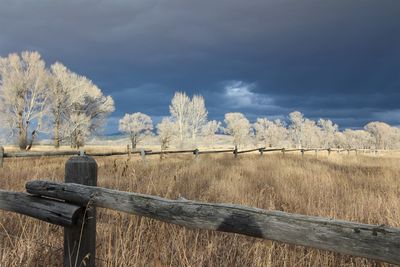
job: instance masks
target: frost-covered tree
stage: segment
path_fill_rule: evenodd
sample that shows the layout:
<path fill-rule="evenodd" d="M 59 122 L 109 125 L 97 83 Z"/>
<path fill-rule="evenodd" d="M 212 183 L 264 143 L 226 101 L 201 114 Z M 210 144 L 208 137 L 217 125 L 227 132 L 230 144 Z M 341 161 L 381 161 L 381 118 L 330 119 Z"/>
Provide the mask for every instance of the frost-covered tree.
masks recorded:
<path fill-rule="evenodd" d="M 133 149 L 137 147 L 137 144 L 141 141 L 144 136 L 150 135 L 153 128 L 153 124 L 151 118 L 147 115 L 139 112 L 131 114 L 126 114 L 123 118 L 119 120 L 119 129 L 120 131 L 129 135 L 132 145 Z"/>
<path fill-rule="evenodd" d="M 303 128 L 304 120 L 305 122 L 304 116 L 301 112 L 295 111 L 289 114 L 290 125 L 289 128 L 289 134 L 292 141 L 295 145 L 295 146 L 300 147 L 302 146 L 302 136 Z"/>
<path fill-rule="evenodd" d="M 202 132 L 204 137 L 207 139 L 210 145 L 210 146 L 214 146 L 215 142 L 216 133 L 221 129 L 221 122 L 214 120 L 208 122 L 207 123 L 204 127 Z"/>
<path fill-rule="evenodd" d="M 190 130 L 192 141 L 195 142 L 197 137 L 201 132 L 203 128 L 207 121 L 207 115 L 208 113 L 206 109 L 205 104 L 204 98 L 200 95 L 194 95 L 191 100 L 189 104 L 188 111 L 188 122 Z"/>
<path fill-rule="evenodd" d="M 343 132 L 339 131 L 335 133 L 335 136 L 334 143 L 333 147 L 340 148 L 345 148 L 347 144 L 346 137 Z"/>
<path fill-rule="evenodd" d="M 175 125 L 171 120 L 170 118 L 163 118 L 161 122 L 156 126 L 157 130 L 157 134 L 158 134 L 161 146 L 161 151 L 168 149 L 171 143 L 172 139 L 175 134 Z"/>
<path fill-rule="evenodd" d="M 53 121 L 53 127 L 55 146 L 58 146 L 62 140 L 69 140 L 72 147 L 78 147 L 83 146 L 87 137 L 92 134 L 97 134 L 103 127 L 109 114 L 115 110 L 114 106 L 114 102 L 111 96 L 105 96 L 99 88 L 90 80 L 85 77 L 72 72 L 60 63 L 55 63 L 51 68 L 51 86 L 49 93 L 51 100 L 50 108 L 51 112 L 51 117 Z"/>
<path fill-rule="evenodd" d="M 225 130 L 226 133 L 232 136 L 233 136 L 233 143 L 235 146 L 239 146 L 244 144 L 250 136 L 251 131 L 250 124 L 250 123 L 246 117 L 241 113 L 228 113 L 224 115 L 226 116 L 224 121 L 226 125 Z"/>
<path fill-rule="evenodd" d="M 298 147 L 319 147 L 321 142 L 322 134 L 320 129 L 317 125 L 315 121 L 308 119 L 304 118 L 304 115 L 300 112 L 296 111 L 289 114 L 290 125 L 289 128 L 289 135 L 294 145 Z"/>
<path fill-rule="evenodd" d="M 67 128 L 70 130 L 70 138 L 72 142 L 72 146 L 80 147 L 85 143 L 78 140 L 85 140 L 88 134 L 98 134 L 102 130 L 108 116 L 111 113 L 115 110 L 113 99 L 109 96 L 105 96 L 99 88 L 86 78 L 82 76 L 84 86 L 78 88 L 75 90 L 82 90 L 83 94 L 79 93 L 75 93 L 78 95 L 83 95 L 77 101 L 73 103 L 73 107 L 72 114 L 78 116 L 86 117 L 89 123 L 90 124 L 79 126 L 74 120 L 70 120 L 70 127 Z"/>
<path fill-rule="evenodd" d="M 253 126 L 255 131 L 256 139 L 261 142 L 267 147 L 275 147 L 279 146 L 283 144 L 287 138 L 288 132 L 283 122 L 278 119 L 274 121 L 271 121 L 266 118 L 258 118 L 256 122 L 255 122 Z"/>
<path fill-rule="evenodd" d="M 322 135 L 321 130 L 318 126 L 317 128 L 317 123 L 314 121 L 309 119 L 305 119 L 303 124 L 301 133 L 302 147 L 312 148 L 316 148 L 321 146 Z"/>
<path fill-rule="evenodd" d="M 176 92 L 173 98 L 169 107 L 170 112 L 172 120 L 176 123 L 178 137 L 180 144 L 178 145 L 182 146 L 184 145 L 185 139 L 189 129 L 189 112 L 190 98 L 183 92 Z"/>
<path fill-rule="evenodd" d="M 385 149 L 389 147 L 390 137 L 391 139 L 392 131 L 391 126 L 383 122 L 379 122 L 375 121 L 377 122 L 371 122 L 366 125 L 365 125 L 364 129 L 370 133 L 373 136 L 375 148 L 380 149 Z"/>
<path fill-rule="evenodd" d="M 337 124 L 334 124 L 331 120 L 327 119 L 319 119 L 318 121 L 318 125 L 321 129 L 321 146 L 324 148 L 329 148 L 334 146 L 335 144 L 335 137 L 336 131 L 337 133 L 339 129 Z"/>
<path fill-rule="evenodd" d="M 70 135 L 78 129 L 82 129 L 86 133 L 82 136 L 86 136 L 91 132 L 87 131 L 90 127 L 90 118 L 74 108 L 76 107 L 82 106 L 85 101 L 85 95 L 87 91 L 87 86 L 91 86 L 90 82 L 85 78 L 74 73 L 64 66 L 62 63 L 57 62 L 50 67 L 51 78 L 49 85 L 50 111 L 49 118 L 52 122 L 51 128 L 52 128 L 54 143 L 55 147 L 59 147 L 61 142 L 62 141 L 71 137 Z M 83 141 L 82 139 L 79 143 Z"/>
<path fill-rule="evenodd" d="M 364 130 L 358 130 L 346 129 L 343 131 L 344 141 L 343 148 L 352 149 L 362 149 L 371 148 L 374 142 L 372 135 L 368 132 Z"/>
<path fill-rule="evenodd" d="M 41 130 L 43 117 L 45 116 L 48 98 L 48 74 L 45 67 L 45 63 L 38 52 L 22 52 L 21 55 L 15 54 L 11 54 L 4 58 L 0 58 L 0 116 L 11 134 L 18 137 L 18 144 L 21 150 L 28 148 L 28 134 L 31 133 L 32 137 L 32 142 L 38 132 Z"/>

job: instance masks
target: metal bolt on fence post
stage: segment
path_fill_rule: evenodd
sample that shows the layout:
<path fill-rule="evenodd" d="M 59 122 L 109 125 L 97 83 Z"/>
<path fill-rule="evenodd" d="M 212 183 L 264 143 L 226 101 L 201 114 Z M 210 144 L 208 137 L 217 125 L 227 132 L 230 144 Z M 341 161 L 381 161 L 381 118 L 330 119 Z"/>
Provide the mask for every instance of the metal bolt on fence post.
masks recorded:
<path fill-rule="evenodd" d="M 64 267 L 77 266 L 82 266 L 95 267 L 96 235 L 96 209 L 89 203 L 87 206 L 78 217 L 75 225 L 68 227 L 64 227 Z M 92 186 L 97 186 L 97 173 L 98 167 L 96 161 L 92 158 L 88 156 L 77 156 L 69 158 L 65 166 L 65 183 L 74 183 Z"/>

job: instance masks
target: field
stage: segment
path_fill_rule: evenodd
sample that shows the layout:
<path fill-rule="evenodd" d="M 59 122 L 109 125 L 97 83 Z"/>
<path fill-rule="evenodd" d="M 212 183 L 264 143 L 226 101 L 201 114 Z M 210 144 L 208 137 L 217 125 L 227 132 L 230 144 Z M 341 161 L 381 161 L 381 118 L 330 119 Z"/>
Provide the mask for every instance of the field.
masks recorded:
<path fill-rule="evenodd" d="M 372 224 L 384 224 L 400 228 L 400 159 L 398 153 L 381 156 L 335 154 L 314 156 L 313 152 L 303 158 L 298 154 L 270 153 L 261 157 L 257 154 L 242 155 L 236 160 L 231 154 L 214 156 L 201 155 L 198 161 L 193 160 L 193 156 L 172 155 L 161 161 L 155 156 L 143 163 L 136 155 L 129 162 L 125 156 L 96 158 L 99 166 L 99 186 L 121 190 L 150 194 L 172 199 L 182 197 L 195 200 L 241 204 L 265 209 L 328 217 Z M 191 230 L 145 218 L 99 209 L 97 232 L 97 266 L 375 266 L 386 265 L 364 259 L 237 235 L 207 231 Z M 62 228 L 12 213 L 0 211 L 0 266 L 62 266 Z M 65 162 L 68 157 L 41 159 L 6 159 L 4 166 L 0 171 L 0 189 L 23 191 L 26 180 L 47 179 L 63 180 Z"/>

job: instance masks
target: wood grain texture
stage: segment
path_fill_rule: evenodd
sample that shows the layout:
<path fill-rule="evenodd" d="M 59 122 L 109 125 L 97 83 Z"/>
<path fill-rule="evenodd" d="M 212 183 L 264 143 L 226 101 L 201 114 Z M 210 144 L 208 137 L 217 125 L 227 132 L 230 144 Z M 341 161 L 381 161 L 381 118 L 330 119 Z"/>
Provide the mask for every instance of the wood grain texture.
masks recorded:
<path fill-rule="evenodd" d="M 169 150 L 171 151 L 165 150 L 167 151 L 162 151 L 146 152 L 146 155 L 152 155 L 169 154 L 173 154 L 194 153 L 194 150 L 174 150 L 176 151 Z"/>
<path fill-rule="evenodd" d="M 260 151 L 260 149 L 264 149 L 262 150 L 266 149 L 264 147 L 262 148 L 258 148 L 246 150 L 239 151 L 236 153 L 240 154 L 253 152 L 258 151 Z"/>
<path fill-rule="evenodd" d="M 148 217 L 158 220 L 191 228 L 229 232 L 315 248 L 384 261 L 395 264 L 400 264 L 400 229 L 384 226 L 371 225 L 311 216 L 293 214 L 277 211 L 270 211 L 238 205 L 205 203 L 185 200 L 170 200 L 148 195 L 118 191 L 96 187 L 92 187 L 75 184 L 66 184 L 48 181 L 34 181 L 26 184 L 27 191 L 31 193 L 66 200 L 81 205 L 86 205 L 89 201 L 96 206 Z"/>
<path fill-rule="evenodd" d="M 40 157 L 59 156 L 64 156 L 79 155 L 80 152 L 78 151 L 54 151 L 36 152 L 26 151 L 22 151 L 20 152 L 10 152 L 4 153 L 4 157 L 6 158 L 19 157 Z"/>
<path fill-rule="evenodd" d="M 77 219 L 77 224 L 72 227 L 64 227 L 64 266 L 80 266 L 95 267 L 96 237 L 96 207 L 87 203 L 84 206 L 84 210 Z M 66 163 L 65 168 L 65 183 L 76 183 L 88 186 L 97 186 L 97 175 L 98 167 L 96 161 L 92 158 L 88 156 L 78 156 L 70 158 Z M 66 202 L 70 202 L 67 199 Z"/>
<path fill-rule="evenodd" d="M 14 212 L 25 215 L 51 223 L 63 226 L 70 226 L 74 225 L 81 209 L 79 205 L 70 204 L 54 200 L 42 198 L 19 192 L 12 192 L 0 190 L 0 209 L 2 210 Z"/>
<path fill-rule="evenodd" d="M 4 156 L 4 147 L 2 146 L 0 146 L 0 168 L 4 167 L 3 166 Z"/>
<path fill-rule="evenodd" d="M 234 149 L 227 149 L 225 150 L 210 150 L 198 151 L 199 154 L 210 154 L 225 153 L 233 153 L 234 151 Z"/>

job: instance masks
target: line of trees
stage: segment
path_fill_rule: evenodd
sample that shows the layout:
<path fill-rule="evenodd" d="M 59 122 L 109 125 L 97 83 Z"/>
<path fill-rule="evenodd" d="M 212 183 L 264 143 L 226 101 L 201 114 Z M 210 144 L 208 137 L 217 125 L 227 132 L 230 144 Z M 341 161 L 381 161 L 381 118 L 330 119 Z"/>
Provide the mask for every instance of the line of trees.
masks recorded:
<path fill-rule="evenodd" d="M 89 79 L 70 70 L 58 61 L 48 68 L 38 52 L 24 52 L 20 54 L 12 54 L 0 59 L 0 128 L 7 130 L 11 138 L 15 139 L 21 149 L 29 149 L 39 133 L 45 133 L 52 136 L 55 148 L 67 143 L 74 147 L 83 146 L 88 137 L 98 133 L 103 127 L 109 114 L 115 110 L 113 99 L 105 94 Z M 289 114 L 287 120 L 270 120 L 266 117 L 258 118 L 253 124 L 241 113 L 226 113 L 223 122 L 209 120 L 204 98 L 200 95 L 189 96 L 183 92 L 176 92 L 169 107 L 170 116 L 163 119 L 155 127 L 162 149 L 166 149 L 172 144 L 178 147 L 197 147 L 200 140 L 206 140 L 207 145 L 213 146 L 217 139 L 218 133 L 232 136 L 232 144 L 237 146 L 258 145 L 269 147 L 305 147 L 368 148 L 387 149 L 400 148 L 400 129 L 381 122 L 370 122 L 362 129 L 357 130 L 347 129 L 340 131 L 338 125 L 327 119 L 312 120 L 304 117 L 302 113 L 296 111 Z M 133 149 L 146 135 L 153 135 L 153 122 L 149 115 L 138 112 L 133 114 L 127 114 L 119 121 L 119 130 L 129 136 Z"/>
<path fill-rule="evenodd" d="M 8 131 L 10 137 L 16 139 L 20 149 L 29 149 L 39 133 L 52 134 L 55 146 L 59 147 L 61 142 L 68 142 L 73 148 L 82 146 L 89 135 L 98 133 L 106 121 L 107 116 L 114 111 L 114 100 L 109 96 L 105 96 L 99 88 L 88 79 L 71 71 L 61 63 L 57 62 L 48 68 L 38 52 L 31 52 L 27 51 L 20 54 L 12 54 L 0 59 L 0 121 L 2 128 Z"/>
<path fill-rule="evenodd" d="M 170 116 L 163 119 L 156 127 L 162 150 L 166 149 L 173 143 L 179 147 L 197 147 L 199 136 L 209 145 L 213 146 L 216 140 L 216 133 L 224 134 L 232 136 L 232 144 L 236 146 L 257 145 L 272 147 L 323 148 L 365 148 L 388 149 L 400 148 L 400 129 L 381 122 L 370 122 L 361 130 L 346 129 L 340 132 L 338 125 L 327 119 L 320 119 L 316 121 L 306 118 L 301 112 L 295 111 L 288 115 L 287 121 L 278 120 L 270 120 L 266 117 L 258 118 L 252 123 L 241 113 L 225 113 L 224 124 L 214 120 L 208 121 L 204 98 L 200 95 L 195 95 L 191 98 L 183 92 L 176 92 L 169 107 Z M 152 135 L 153 126 L 150 117 L 141 113 L 127 114 L 120 121 L 120 130 L 131 137 L 133 148 L 145 135 Z"/>

